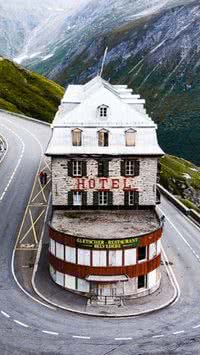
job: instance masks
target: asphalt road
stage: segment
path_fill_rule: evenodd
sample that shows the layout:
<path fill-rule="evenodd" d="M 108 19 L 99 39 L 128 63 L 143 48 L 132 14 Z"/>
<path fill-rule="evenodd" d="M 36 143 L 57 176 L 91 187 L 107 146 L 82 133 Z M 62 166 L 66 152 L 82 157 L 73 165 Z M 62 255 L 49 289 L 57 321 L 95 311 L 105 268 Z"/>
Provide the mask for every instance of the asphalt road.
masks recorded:
<path fill-rule="evenodd" d="M 200 233 L 200 229 L 179 212 L 176 208 L 163 198 L 160 207 L 166 216 L 166 221 L 164 230 L 163 245 L 180 288 L 180 297 L 174 305 L 161 311 L 149 315 L 127 319 L 106 319 L 80 316 L 59 310 L 49 308 L 36 302 L 23 293 L 15 282 L 11 270 L 11 260 L 16 238 L 41 157 L 41 148 L 45 149 L 51 130 L 46 126 L 0 113 L 0 132 L 8 140 L 9 149 L 6 157 L 0 166 L 0 355 L 46 354 L 50 355 L 63 354 L 110 355 L 169 354 L 200 354 Z"/>

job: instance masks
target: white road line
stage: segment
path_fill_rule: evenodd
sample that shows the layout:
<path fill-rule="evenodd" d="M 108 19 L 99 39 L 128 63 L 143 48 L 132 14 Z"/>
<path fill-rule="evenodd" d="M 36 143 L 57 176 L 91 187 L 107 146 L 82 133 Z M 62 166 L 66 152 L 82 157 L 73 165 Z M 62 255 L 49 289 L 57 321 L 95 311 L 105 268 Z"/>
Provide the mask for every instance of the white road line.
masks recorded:
<path fill-rule="evenodd" d="M 116 341 L 123 341 L 127 340 L 131 340 L 134 339 L 130 337 L 124 338 L 126 337 L 122 338 L 115 338 Z"/>
<path fill-rule="evenodd" d="M 182 331 L 177 331 L 172 333 L 175 335 L 181 334 L 186 332 L 183 330 Z"/>
<path fill-rule="evenodd" d="M 2 311 L 1 310 L 1 314 L 7 318 L 10 318 L 10 314 L 9 316 L 6 312 Z"/>
<path fill-rule="evenodd" d="M 59 333 L 51 331 L 42 330 L 43 333 L 51 335 L 55 335 L 55 336 L 59 335 Z"/>
<path fill-rule="evenodd" d="M 79 339 L 91 339 L 91 337 L 84 336 L 80 336 L 74 335 L 71 337 Z"/>
<path fill-rule="evenodd" d="M 176 303 L 177 303 L 180 297 L 181 293 L 179 285 L 175 275 L 171 266 L 169 262 L 169 260 L 165 252 L 163 247 L 162 246 L 162 242 L 161 244 L 162 253 L 164 257 L 164 258 L 167 263 L 167 265 L 166 269 L 169 277 L 175 290 L 177 290 L 177 296 L 175 300 L 170 306 L 170 307 L 174 305 Z"/>
<path fill-rule="evenodd" d="M 1 134 L 1 137 L 4 139 L 6 146 L 5 148 L 4 146 L 4 153 L 1 159 L 0 158 L 0 163 L 2 163 L 6 156 L 8 152 L 8 143 L 5 137 Z M 6 148 L 6 151 L 5 149 Z"/>
<path fill-rule="evenodd" d="M 160 209 L 160 210 L 165 216 L 168 221 L 175 230 L 177 233 L 181 238 L 184 242 L 189 248 L 193 254 L 197 259 L 199 261 L 200 261 L 198 257 L 197 256 L 197 255 L 194 250 L 189 243 L 183 236 L 176 227 L 170 219 L 160 207 L 157 208 Z"/>
<path fill-rule="evenodd" d="M 157 335 L 151 337 L 153 338 L 160 338 L 165 336 L 162 334 L 161 335 Z"/>
<path fill-rule="evenodd" d="M 4 189 L 4 190 L 1 196 L 0 197 L 0 201 L 2 201 L 15 175 L 23 157 L 25 149 L 25 145 L 21 137 L 15 132 L 14 131 L 3 124 L 0 125 L 8 130 L 17 137 L 22 145 L 22 149 L 21 154 L 18 160 L 14 170 L 5 188 Z"/>
<path fill-rule="evenodd" d="M 14 320 L 14 322 L 23 327 L 28 328 L 30 327 L 28 325 L 17 320 Z"/>
<path fill-rule="evenodd" d="M 200 328 L 200 324 L 197 325 L 192 327 L 194 329 Z"/>

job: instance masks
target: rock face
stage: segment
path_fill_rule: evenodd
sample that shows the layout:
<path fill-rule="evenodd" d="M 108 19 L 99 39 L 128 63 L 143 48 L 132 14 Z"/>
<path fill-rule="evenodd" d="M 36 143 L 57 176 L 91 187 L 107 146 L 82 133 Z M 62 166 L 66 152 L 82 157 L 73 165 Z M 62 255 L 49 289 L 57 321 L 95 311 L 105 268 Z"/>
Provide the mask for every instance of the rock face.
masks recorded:
<path fill-rule="evenodd" d="M 159 123 L 159 138 L 164 150 L 169 153 L 181 156 L 199 165 L 200 135 L 199 115 L 200 107 L 198 98 L 200 77 L 199 71 L 200 29 L 199 14 L 200 6 L 198 1 L 186 2 L 182 4 L 178 1 L 168 3 L 167 7 L 161 2 L 153 1 L 148 8 L 146 3 L 139 1 L 133 2 L 121 0 L 110 2 L 108 8 L 105 1 L 91 1 L 79 12 L 64 19 L 58 36 L 48 43 L 48 51 L 42 61 L 37 55 L 27 60 L 25 65 L 55 80 L 65 86 L 69 83 L 82 83 L 96 74 L 100 68 L 105 48 L 108 45 L 108 53 L 104 69 L 104 78 L 114 83 L 121 82 L 126 83 L 146 99 L 148 112 L 153 119 Z"/>
<path fill-rule="evenodd" d="M 200 6 L 199 1 L 173 1 L 109 0 L 109 7 L 108 0 L 81 1 L 82 6 L 79 11 L 62 13 L 48 17 L 42 22 L 42 26 L 36 26 L 33 18 L 30 23 L 34 31 L 24 39 L 23 46 L 18 53 L 18 58 L 24 59 L 23 64 L 65 86 L 70 82 L 82 83 L 97 73 L 101 65 L 103 54 L 106 46 L 109 47 L 103 75 L 105 79 L 109 80 L 113 83 L 122 82 L 126 83 L 146 99 L 148 112 L 153 119 L 159 123 L 159 138 L 163 148 L 166 152 L 181 156 L 200 165 L 200 133 L 199 116 L 200 106 L 199 102 L 200 62 L 199 58 L 200 44 L 200 25 L 199 18 Z M 21 40 L 15 38 L 9 46 L 15 48 L 14 42 L 21 44 Z M 24 31 L 15 30 L 6 32 L 17 32 L 24 38 Z M 4 33 L 0 38 L 0 43 L 3 43 L 1 38 L 6 38 Z M 7 44 L 1 45 L 1 50 Z"/>
<path fill-rule="evenodd" d="M 141 19 L 126 26 L 94 38 L 83 47 L 79 47 L 72 56 L 72 61 L 67 58 L 51 71 L 51 62 L 47 66 L 49 71 L 45 73 L 64 85 L 70 82 L 85 82 L 86 78 L 93 76 L 99 69 L 105 47 L 108 45 L 109 49 L 104 71 L 104 77 L 114 83 L 121 82 L 128 83 L 136 93 L 140 93 L 146 100 L 148 113 L 159 123 L 159 139 L 165 151 L 172 154 L 179 155 L 198 164 L 200 163 L 199 151 L 200 147 L 200 133 L 199 116 L 200 106 L 198 98 L 200 77 L 199 70 L 200 63 L 199 59 L 200 41 L 198 33 L 200 32 L 200 24 L 198 20 L 200 5 L 195 1 L 194 3 L 166 10 L 156 15 Z"/>

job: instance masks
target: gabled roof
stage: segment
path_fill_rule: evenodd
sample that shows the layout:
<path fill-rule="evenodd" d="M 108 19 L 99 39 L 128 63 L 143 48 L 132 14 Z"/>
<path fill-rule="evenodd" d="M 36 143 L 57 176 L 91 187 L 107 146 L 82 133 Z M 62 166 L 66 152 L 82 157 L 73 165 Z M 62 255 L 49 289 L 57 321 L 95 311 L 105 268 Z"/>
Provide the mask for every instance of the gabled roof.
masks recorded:
<path fill-rule="evenodd" d="M 163 153 L 158 144 L 155 131 L 157 126 L 147 114 L 144 105 L 145 101 L 141 99 L 139 95 L 134 95 L 132 89 L 128 89 L 127 85 L 111 85 L 99 76 L 97 76 L 84 85 L 69 85 L 62 100 L 58 111 L 53 122 L 52 127 L 54 128 L 51 140 L 47 150 L 47 155 L 62 154 L 91 154 L 113 154 L 129 154 L 149 154 L 162 155 Z M 119 137 L 108 147 L 98 147 L 95 136 L 95 132 L 103 128 L 109 130 L 114 137 Z M 121 138 L 126 130 L 131 128 L 136 129 L 138 144 L 134 147 L 125 147 Z M 82 129 L 85 136 L 82 147 L 72 147 L 71 138 L 71 129 L 78 128 Z M 100 106 L 108 105 L 108 117 L 101 117 L 98 112 Z"/>

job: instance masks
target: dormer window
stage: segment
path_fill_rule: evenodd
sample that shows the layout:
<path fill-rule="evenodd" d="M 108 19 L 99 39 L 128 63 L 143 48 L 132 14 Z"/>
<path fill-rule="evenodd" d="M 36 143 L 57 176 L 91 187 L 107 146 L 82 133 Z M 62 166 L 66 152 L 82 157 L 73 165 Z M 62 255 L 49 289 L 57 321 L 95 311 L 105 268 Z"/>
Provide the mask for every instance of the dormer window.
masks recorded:
<path fill-rule="evenodd" d="M 99 131 L 98 134 L 98 145 L 102 147 L 105 147 L 109 145 L 109 131 L 108 131 L 104 129 L 103 129 Z"/>
<path fill-rule="evenodd" d="M 98 114 L 101 119 L 106 119 L 108 116 L 108 109 L 110 108 L 106 105 L 102 105 L 98 107 Z"/>
<path fill-rule="evenodd" d="M 125 133 L 125 145 L 128 146 L 135 146 L 136 142 L 136 131 L 133 129 L 132 128 L 128 129 Z"/>
<path fill-rule="evenodd" d="M 77 129 L 72 130 L 72 145 L 75 146 L 81 146 L 82 144 L 82 131 L 80 129 L 76 128 Z"/>

